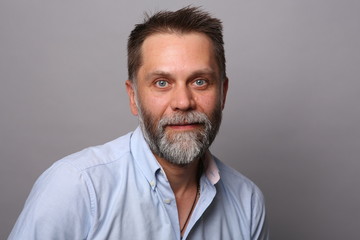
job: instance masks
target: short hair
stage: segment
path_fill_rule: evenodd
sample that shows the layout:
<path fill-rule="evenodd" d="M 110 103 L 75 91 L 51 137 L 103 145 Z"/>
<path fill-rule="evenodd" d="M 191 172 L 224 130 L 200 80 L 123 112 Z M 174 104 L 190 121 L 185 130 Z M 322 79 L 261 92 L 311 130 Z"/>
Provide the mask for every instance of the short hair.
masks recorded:
<path fill-rule="evenodd" d="M 139 69 L 142 64 L 142 60 L 141 47 L 146 38 L 157 33 L 178 33 L 182 34 L 194 32 L 198 33 L 202 33 L 209 37 L 213 45 L 214 53 L 218 67 L 220 72 L 220 76 L 222 79 L 226 78 L 226 64 L 221 20 L 214 18 L 208 13 L 197 7 L 188 6 L 176 11 L 160 11 L 151 16 L 145 13 L 145 17 L 144 22 L 140 24 L 136 24 L 129 37 L 127 46 L 128 54 L 128 79 L 133 82 Z"/>

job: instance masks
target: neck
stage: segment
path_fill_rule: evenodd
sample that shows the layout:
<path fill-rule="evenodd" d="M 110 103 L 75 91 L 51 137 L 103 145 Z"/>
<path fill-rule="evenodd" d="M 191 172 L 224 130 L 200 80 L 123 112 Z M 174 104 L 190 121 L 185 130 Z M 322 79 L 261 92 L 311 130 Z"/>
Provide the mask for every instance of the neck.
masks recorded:
<path fill-rule="evenodd" d="M 187 189 L 199 186 L 198 185 L 199 175 L 199 168 L 201 163 L 201 159 L 197 159 L 189 164 L 185 165 L 177 165 L 173 164 L 162 158 L 156 156 L 159 163 L 162 167 L 166 174 L 168 180 L 175 195 L 182 195 Z"/>

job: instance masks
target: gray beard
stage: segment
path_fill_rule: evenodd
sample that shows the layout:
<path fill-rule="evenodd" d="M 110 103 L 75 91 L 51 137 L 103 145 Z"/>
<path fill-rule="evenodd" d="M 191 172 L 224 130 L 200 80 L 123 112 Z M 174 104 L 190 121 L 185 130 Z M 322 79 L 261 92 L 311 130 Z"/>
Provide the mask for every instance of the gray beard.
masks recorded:
<path fill-rule="evenodd" d="M 138 104 L 139 122 L 145 139 L 153 153 L 173 164 L 178 165 L 187 165 L 203 156 L 208 149 L 215 138 L 220 126 L 222 114 L 221 108 L 218 106 L 214 111 L 210 118 L 204 113 L 192 111 L 193 112 L 180 112 L 176 113 L 171 116 L 161 118 L 158 122 Z M 195 123 L 200 125 L 201 127 L 192 131 L 186 131 L 178 133 L 170 133 L 166 132 L 166 126 L 170 124 L 180 124 L 182 123 Z"/>

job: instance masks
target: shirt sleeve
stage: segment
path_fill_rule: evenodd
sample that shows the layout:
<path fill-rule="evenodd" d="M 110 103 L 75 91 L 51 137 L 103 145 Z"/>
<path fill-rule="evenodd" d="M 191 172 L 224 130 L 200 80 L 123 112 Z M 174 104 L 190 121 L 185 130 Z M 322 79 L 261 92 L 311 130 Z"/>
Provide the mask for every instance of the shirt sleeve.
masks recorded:
<path fill-rule="evenodd" d="M 265 207 L 264 198 L 260 190 L 256 188 L 255 191 L 252 196 L 252 217 L 251 222 L 252 220 L 251 227 L 251 240 L 269 240 L 269 232 L 266 217 L 266 212 Z"/>
<path fill-rule="evenodd" d="M 79 171 L 71 165 L 65 162 L 58 162 L 42 174 L 36 182 L 25 204 L 24 208 L 17 221 L 8 239 L 9 240 L 18 240 L 22 239 L 35 240 L 45 240 L 86 239 L 91 225 L 91 207 L 90 194 L 88 184 L 89 182 L 86 174 Z"/>

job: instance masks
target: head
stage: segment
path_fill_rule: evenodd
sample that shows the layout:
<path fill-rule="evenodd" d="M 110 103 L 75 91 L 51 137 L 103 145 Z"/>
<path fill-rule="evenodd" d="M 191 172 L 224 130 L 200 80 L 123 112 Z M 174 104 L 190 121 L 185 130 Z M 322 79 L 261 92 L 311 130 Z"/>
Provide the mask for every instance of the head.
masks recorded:
<path fill-rule="evenodd" d="M 221 22 L 196 8 L 187 7 L 174 12 L 160 12 L 146 19 L 143 24 L 136 25 L 129 38 L 128 47 L 129 79 L 126 83 L 132 113 L 138 115 L 141 128 L 145 138 L 155 156 L 166 160 L 171 163 L 179 165 L 186 165 L 202 157 L 213 141 L 219 129 L 222 111 L 225 101 L 228 81 L 225 72 L 225 61 L 222 36 L 222 29 Z"/>

